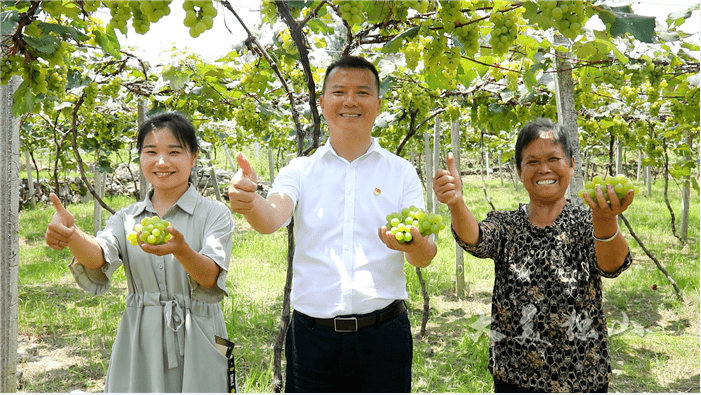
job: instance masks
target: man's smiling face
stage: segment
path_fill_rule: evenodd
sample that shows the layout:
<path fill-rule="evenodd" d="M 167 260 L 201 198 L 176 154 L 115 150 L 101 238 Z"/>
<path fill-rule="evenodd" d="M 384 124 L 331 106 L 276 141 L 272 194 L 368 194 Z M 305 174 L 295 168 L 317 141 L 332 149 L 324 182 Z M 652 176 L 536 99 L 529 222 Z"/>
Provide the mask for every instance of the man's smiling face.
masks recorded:
<path fill-rule="evenodd" d="M 325 91 L 319 100 L 320 108 L 328 124 L 331 133 L 351 134 L 356 133 L 371 133 L 374 122 L 380 111 L 381 103 L 374 74 L 370 70 L 351 68 L 337 68 L 328 76 Z"/>

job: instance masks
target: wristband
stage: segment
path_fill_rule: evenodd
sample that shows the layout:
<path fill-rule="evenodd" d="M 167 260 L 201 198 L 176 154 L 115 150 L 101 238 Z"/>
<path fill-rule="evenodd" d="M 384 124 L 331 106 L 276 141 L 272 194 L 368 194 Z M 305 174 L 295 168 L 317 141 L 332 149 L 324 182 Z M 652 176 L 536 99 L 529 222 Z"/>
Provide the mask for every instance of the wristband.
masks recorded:
<path fill-rule="evenodd" d="M 620 229 L 618 227 L 617 230 L 614 235 L 608 238 L 598 238 L 595 236 L 593 231 L 592 230 L 592 235 L 595 240 L 601 242 L 609 242 L 613 240 L 619 233 Z"/>

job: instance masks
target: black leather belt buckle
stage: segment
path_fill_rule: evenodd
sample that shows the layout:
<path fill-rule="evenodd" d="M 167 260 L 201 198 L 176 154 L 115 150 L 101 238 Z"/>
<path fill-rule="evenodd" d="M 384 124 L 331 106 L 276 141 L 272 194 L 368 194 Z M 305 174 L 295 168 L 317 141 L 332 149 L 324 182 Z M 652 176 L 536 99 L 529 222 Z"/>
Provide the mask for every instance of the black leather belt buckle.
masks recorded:
<path fill-rule="evenodd" d="M 338 318 L 334 318 L 334 330 L 337 332 L 358 332 L 358 323 L 357 318 L 353 317 L 347 318 L 340 318 L 336 317 Z"/>

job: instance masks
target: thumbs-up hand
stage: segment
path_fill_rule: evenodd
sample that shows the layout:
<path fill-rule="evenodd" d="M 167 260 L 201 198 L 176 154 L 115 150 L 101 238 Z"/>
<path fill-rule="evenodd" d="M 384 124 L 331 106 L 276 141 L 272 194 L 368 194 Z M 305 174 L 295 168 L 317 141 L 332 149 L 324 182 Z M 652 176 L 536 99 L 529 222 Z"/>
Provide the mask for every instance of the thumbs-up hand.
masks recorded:
<path fill-rule="evenodd" d="M 64 208 L 57 194 L 51 193 L 49 197 L 53 204 L 56 211 L 48 225 L 45 236 L 46 244 L 50 247 L 56 250 L 63 250 L 71 241 L 76 232 L 74 220 L 74 215 Z"/>
<path fill-rule="evenodd" d="M 240 152 L 235 155 L 240 168 L 231 180 L 228 194 L 232 210 L 243 215 L 250 213 L 253 209 L 257 193 L 257 176 L 244 154 Z"/>
<path fill-rule="evenodd" d="M 449 206 L 463 201 L 462 188 L 462 184 L 460 176 L 455 165 L 455 161 L 452 152 L 449 152 L 446 159 L 448 170 L 441 169 L 437 170 L 433 178 L 433 189 L 439 201 Z"/>

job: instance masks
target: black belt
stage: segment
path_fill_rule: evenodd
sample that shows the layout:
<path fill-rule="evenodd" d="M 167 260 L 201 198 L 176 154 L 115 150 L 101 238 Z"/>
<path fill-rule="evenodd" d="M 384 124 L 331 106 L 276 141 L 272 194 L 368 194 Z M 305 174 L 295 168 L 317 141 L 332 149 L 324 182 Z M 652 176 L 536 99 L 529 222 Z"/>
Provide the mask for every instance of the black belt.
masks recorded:
<path fill-rule="evenodd" d="M 320 318 L 314 318 L 314 323 L 323 326 L 332 328 L 337 332 L 355 332 L 364 327 L 375 325 L 394 318 L 408 310 L 403 300 L 397 300 L 383 309 L 378 311 L 366 314 L 354 316 L 340 316 L 333 318 L 322 319 Z"/>

